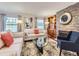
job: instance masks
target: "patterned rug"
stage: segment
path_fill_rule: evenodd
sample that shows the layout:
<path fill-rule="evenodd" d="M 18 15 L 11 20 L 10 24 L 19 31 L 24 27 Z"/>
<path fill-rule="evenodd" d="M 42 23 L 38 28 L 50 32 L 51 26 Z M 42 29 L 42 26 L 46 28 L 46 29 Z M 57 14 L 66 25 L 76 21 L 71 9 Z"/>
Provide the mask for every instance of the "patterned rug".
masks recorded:
<path fill-rule="evenodd" d="M 28 42 L 24 42 L 24 45 L 23 46 L 21 55 L 24 56 L 59 56 L 59 48 L 57 48 L 57 42 L 51 39 L 49 39 L 47 45 L 43 47 L 43 54 L 39 52 L 39 51 L 34 42 L 32 41 Z M 63 50 L 62 52 L 62 56 L 76 56 L 76 53 L 75 52 L 67 51 Z"/>

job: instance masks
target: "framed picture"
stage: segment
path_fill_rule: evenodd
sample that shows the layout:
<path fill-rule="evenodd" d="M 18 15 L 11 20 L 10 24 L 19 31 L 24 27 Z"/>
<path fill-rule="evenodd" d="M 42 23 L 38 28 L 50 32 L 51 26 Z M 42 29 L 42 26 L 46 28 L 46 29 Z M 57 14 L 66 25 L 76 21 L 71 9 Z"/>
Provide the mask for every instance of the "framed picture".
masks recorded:
<path fill-rule="evenodd" d="M 27 29 L 31 29 L 32 27 L 32 18 L 26 18 L 25 21 L 25 28 Z"/>

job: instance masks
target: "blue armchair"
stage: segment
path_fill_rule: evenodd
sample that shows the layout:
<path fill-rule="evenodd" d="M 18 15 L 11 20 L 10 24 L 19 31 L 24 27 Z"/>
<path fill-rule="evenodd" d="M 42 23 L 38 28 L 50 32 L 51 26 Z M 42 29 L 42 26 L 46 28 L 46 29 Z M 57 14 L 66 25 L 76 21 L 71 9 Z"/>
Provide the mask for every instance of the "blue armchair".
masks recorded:
<path fill-rule="evenodd" d="M 62 38 L 60 33 L 57 38 L 58 47 L 60 48 L 60 52 L 59 55 L 61 56 L 62 49 L 65 50 L 76 52 L 79 57 L 79 32 L 71 31 L 73 32 L 68 32 L 68 35 L 63 38 L 63 35 Z M 65 39 L 64 40 L 64 38 L 65 38 Z"/>

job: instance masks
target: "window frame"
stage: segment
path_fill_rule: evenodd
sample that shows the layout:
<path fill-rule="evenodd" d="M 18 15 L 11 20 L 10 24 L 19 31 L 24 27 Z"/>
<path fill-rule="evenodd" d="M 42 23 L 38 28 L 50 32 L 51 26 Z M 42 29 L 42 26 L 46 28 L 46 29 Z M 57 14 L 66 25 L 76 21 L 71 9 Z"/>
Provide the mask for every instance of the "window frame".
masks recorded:
<path fill-rule="evenodd" d="M 8 31 L 8 30 L 6 30 L 6 25 L 7 27 L 12 26 L 12 28 L 10 27 L 12 29 L 10 30 L 11 32 L 18 32 L 18 28 L 17 27 L 18 27 L 18 23 L 17 22 L 18 21 L 18 17 L 12 17 L 12 16 L 4 16 L 4 31 Z M 17 28 L 16 31 L 14 31 L 12 30 L 13 27 L 14 27 L 13 25 L 16 25 L 16 27 Z M 14 19 L 11 19 L 11 20 L 6 18 L 14 18 L 17 19 L 17 20 L 13 21 Z M 9 20 L 12 21 L 12 23 L 11 22 L 9 23 L 7 22 L 7 20 L 9 21 Z M 14 22 L 14 24 L 13 23 Z"/>
<path fill-rule="evenodd" d="M 44 24 L 43 29 L 40 28 L 38 29 L 45 30 L 45 20 L 42 18 L 37 18 L 36 21 L 36 28 L 38 28 L 37 20 L 38 21 L 39 20 L 43 20 L 43 26 Z"/>

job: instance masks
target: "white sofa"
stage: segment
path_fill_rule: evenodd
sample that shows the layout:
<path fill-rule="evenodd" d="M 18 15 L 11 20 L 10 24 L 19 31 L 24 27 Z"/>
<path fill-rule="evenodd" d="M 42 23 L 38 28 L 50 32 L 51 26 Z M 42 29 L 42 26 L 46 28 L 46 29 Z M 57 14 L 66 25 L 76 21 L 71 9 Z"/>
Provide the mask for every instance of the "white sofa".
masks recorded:
<path fill-rule="evenodd" d="M 38 37 L 46 37 L 46 31 L 44 30 L 40 30 L 39 28 L 39 34 L 34 34 L 34 29 L 26 29 L 25 28 L 24 33 L 28 35 L 25 35 L 25 38 L 27 38 L 23 40 L 32 40 Z"/>
<path fill-rule="evenodd" d="M 0 49 L 0 56 L 20 56 L 22 48 L 23 42 L 23 37 L 22 36 L 20 37 L 14 37 L 14 41 L 12 45 L 9 47 L 4 47 Z M 20 33 L 19 32 L 19 34 L 20 34 Z M 21 33 L 21 35 L 22 35 L 22 34 Z"/>

